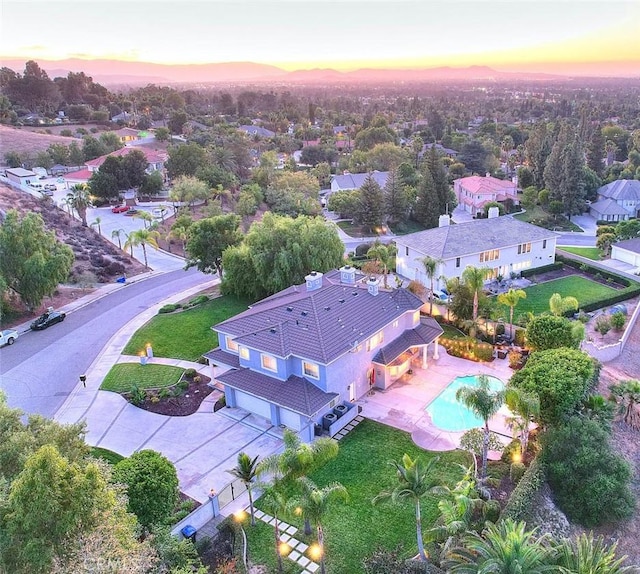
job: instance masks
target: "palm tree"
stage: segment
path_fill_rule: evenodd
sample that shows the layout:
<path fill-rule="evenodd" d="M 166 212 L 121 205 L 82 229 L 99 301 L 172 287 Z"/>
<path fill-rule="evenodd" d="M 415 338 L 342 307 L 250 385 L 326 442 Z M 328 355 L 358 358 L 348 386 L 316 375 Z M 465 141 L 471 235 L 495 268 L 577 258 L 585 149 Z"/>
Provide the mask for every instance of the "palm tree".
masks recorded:
<path fill-rule="evenodd" d="M 510 307 L 510 333 L 509 337 L 512 342 L 513 340 L 513 319 L 514 309 L 517 305 L 520 299 L 524 299 L 527 296 L 525 291 L 521 289 L 510 289 L 505 293 L 499 294 L 497 299 L 500 304 Z"/>
<path fill-rule="evenodd" d="M 237 464 L 235 468 L 226 471 L 243 482 L 247 489 L 249 498 L 251 519 L 251 525 L 255 526 L 254 506 L 253 501 L 252 485 L 257 476 L 258 456 L 252 459 L 246 452 L 239 452 L 237 459 Z"/>
<path fill-rule="evenodd" d="M 374 504 L 390 499 L 394 503 L 407 499 L 413 501 L 415 507 L 416 529 L 417 542 L 420 559 L 425 562 L 427 558 L 425 551 L 422 532 L 421 511 L 420 503 L 422 499 L 431 494 L 436 485 L 433 476 L 439 457 L 432 458 L 425 462 L 419 457 L 412 459 L 406 452 L 401 461 L 390 461 L 396 470 L 398 482 L 394 488 L 382 492 L 373 499 Z"/>
<path fill-rule="evenodd" d="M 510 410 L 515 416 L 507 419 L 507 423 L 519 436 L 521 447 L 521 454 L 523 458 L 527 450 L 531 423 L 540 413 L 540 402 L 538 396 L 514 387 L 508 387 L 505 392 L 505 402 Z"/>
<path fill-rule="evenodd" d="M 480 479 L 482 482 L 486 478 L 487 466 L 488 449 L 490 437 L 490 430 L 488 424 L 490 418 L 496 414 L 504 402 L 504 391 L 491 391 L 489 379 L 486 375 L 478 375 L 478 386 L 464 386 L 458 389 L 456 393 L 456 400 L 462 403 L 484 422 L 484 434 L 482 458 L 482 467 Z"/>
<path fill-rule="evenodd" d="M 152 223 L 154 220 L 153 216 L 149 213 L 145 211 L 141 211 L 135 216 L 137 217 L 142 220 L 143 220 L 144 228 L 146 229 L 148 225 L 148 223 Z"/>
<path fill-rule="evenodd" d="M 128 243 L 130 243 L 132 255 L 133 257 L 133 247 L 139 245 L 142 247 L 145 267 L 148 267 L 148 263 L 146 247 L 147 245 L 151 245 L 154 249 L 159 249 L 157 241 L 160 232 L 154 231 L 150 231 L 146 229 L 141 229 L 131 232 L 129 235 Z"/>
<path fill-rule="evenodd" d="M 306 477 L 302 477 L 297 480 L 302 492 L 300 496 L 292 499 L 287 506 L 292 512 L 298 509 L 302 517 L 309 521 L 316 527 L 319 550 L 321 574 L 325 574 L 324 549 L 324 539 L 323 520 L 332 502 L 341 500 L 345 503 L 348 499 L 348 494 L 346 488 L 338 482 L 332 483 L 323 488 L 319 488 L 316 484 Z"/>
<path fill-rule="evenodd" d="M 557 316 L 561 316 L 571 310 L 577 310 L 579 306 L 578 300 L 574 297 L 570 296 L 564 297 L 557 293 L 554 293 L 549 300 L 549 305 L 552 315 Z"/>
<path fill-rule="evenodd" d="M 127 234 L 125 231 L 126 242 L 125 240 L 124 248 L 126 251 L 127 247 L 130 251 L 130 255 L 133 259 L 134 236 L 133 238 L 134 231 Z"/>
<path fill-rule="evenodd" d="M 640 381 L 636 380 L 626 380 L 609 387 L 612 393 L 612 395 L 618 406 L 618 411 L 622 416 L 624 422 L 633 428 L 640 429 L 640 411 L 638 408 L 640 404 Z"/>
<path fill-rule="evenodd" d="M 553 563 L 554 550 L 546 543 L 546 537 L 537 537 L 535 531 L 526 531 L 526 524 L 522 522 L 516 523 L 510 518 L 495 524 L 489 524 L 481 535 L 475 532 L 469 533 L 465 536 L 462 546 L 451 551 L 443 562 L 442 567 L 451 574 L 478 574 L 482 573 L 503 574 L 539 574 L 559 571 Z"/>
<path fill-rule="evenodd" d="M 430 290 L 431 294 L 430 301 L 430 309 L 429 314 L 433 315 L 434 280 L 435 280 L 439 263 L 442 261 L 431 257 L 427 256 L 427 257 L 421 259 L 422 264 L 423 264 L 426 277 L 430 280 Z"/>
<path fill-rule="evenodd" d="M 288 501 L 282 493 L 277 480 L 270 484 L 260 484 L 256 486 L 263 492 L 260 497 L 261 505 L 265 511 L 274 516 L 274 523 L 275 547 L 278 565 L 278 572 L 283 573 L 282 554 L 280 550 L 280 522 L 279 517 L 288 512 Z"/>
<path fill-rule="evenodd" d="M 280 477 L 281 482 L 288 487 L 298 479 L 311 473 L 336 457 L 339 451 L 338 442 L 334 439 L 326 437 L 320 437 L 312 443 L 303 443 L 298 434 L 286 428 L 283 435 L 284 449 L 281 453 L 272 455 L 263 459 L 258 466 L 258 475 L 270 473 Z M 311 534 L 310 522 L 305 521 L 305 534 Z"/>
<path fill-rule="evenodd" d="M 71 189 L 71 190 L 67 195 L 67 199 L 69 203 L 77 212 L 81 220 L 84 227 L 88 227 L 86 216 L 88 207 L 91 206 L 89 191 L 86 185 L 82 184 L 76 184 Z"/>
<path fill-rule="evenodd" d="M 637 569 L 631 566 L 622 566 L 627 557 L 616 558 L 616 552 L 617 542 L 608 547 L 601 536 L 594 540 L 593 533 L 583 534 L 574 539 L 564 539 L 555 547 L 557 554 L 557 561 L 561 574 L 631 574 L 637 572 Z"/>
<path fill-rule="evenodd" d="M 367 258 L 374 259 L 382 265 L 383 271 L 383 284 L 385 289 L 388 289 L 387 280 L 387 276 L 390 265 L 391 266 L 393 258 L 396 254 L 397 248 L 392 244 L 385 245 L 377 242 L 367 251 Z"/>
<path fill-rule="evenodd" d="M 120 249 L 122 250 L 122 236 L 126 234 L 124 229 L 118 229 L 112 231 L 111 236 L 112 239 L 117 239 L 119 248 Z"/>
<path fill-rule="evenodd" d="M 487 268 L 478 268 L 471 266 L 467 266 L 463 272 L 462 275 L 463 282 L 467 284 L 473 293 L 473 312 L 472 317 L 475 322 L 478 316 L 478 304 L 479 294 L 483 288 L 485 279 L 487 278 L 491 270 Z"/>
<path fill-rule="evenodd" d="M 484 504 L 479 495 L 474 477 L 475 473 L 473 467 L 469 468 L 460 465 L 465 473 L 462 479 L 452 488 L 445 486 L 437 486 L 433 488 L 433 493 L 442 497 L 437 504 L 440 515 L 435 526 L 427 530 L 425 537 L 427 541 L 444 543 L 442 549 L 442 556 L 454 545 L 459 542 L 460 537 L 470 529 L 475 515 L 479 514 Z"/>
<path fill-rule="evenodd" d="M 101 234 L 101 223 L 102 221 L 100 217 L 97 217 L 93 223 L 92 221 L 91 227 L 97 227 L 100 236 Z"/>

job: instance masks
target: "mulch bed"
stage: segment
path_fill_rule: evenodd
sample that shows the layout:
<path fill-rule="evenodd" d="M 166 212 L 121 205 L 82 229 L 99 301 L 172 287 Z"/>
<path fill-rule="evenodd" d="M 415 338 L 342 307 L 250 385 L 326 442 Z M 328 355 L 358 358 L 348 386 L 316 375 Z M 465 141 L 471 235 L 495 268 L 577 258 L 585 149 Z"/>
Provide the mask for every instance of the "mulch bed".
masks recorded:
<path fill-rule="evenodd" d="M 153 390 L 147 391 L 147 397 L 145 401 L 136 405 L 140 408 L 154 413 L 169 416 L 185 416 L 190 415 L 196 412 L 200 406 L 202 402 L 213 390 L 208 384 L 211 380 L 209 377 L 200 374 L 192 378 L 183 377 L 183 381 L 187 382 L 188 386 L 185 390 L 181 391 L 179 396 L 173 396 L 173 392 L 180 388 L 176 385 L 167 389 L 171 394 L 171 396 L 161 398 L 159 391 Z M 131 403 L 131 398 L 128 393 L 123 395 Z"/>

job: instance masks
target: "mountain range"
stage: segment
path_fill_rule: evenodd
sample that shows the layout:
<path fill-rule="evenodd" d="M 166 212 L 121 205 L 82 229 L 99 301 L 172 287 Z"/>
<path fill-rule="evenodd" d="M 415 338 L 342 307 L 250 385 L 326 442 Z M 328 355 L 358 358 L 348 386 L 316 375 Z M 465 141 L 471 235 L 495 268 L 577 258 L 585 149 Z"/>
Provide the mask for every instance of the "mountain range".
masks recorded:
<path fill-rule="evenodd" d="M 37 60 L 39 65 L 52 78 L 66 75 L 70 72 L 83 72 L 102 85 L 126 84 L 130 85 L 163 84 L 184 84 L 235 83 L 251 82 L 258 83 L 276 82 L 281 83 L 398 82 L 421 82 L 451 80 L 550 80 L 564 77 L 559 75 L 528 72 L 501 72 L 486 66 L 473 66 L 460 68 L 444 67 L 417 69 L 376 69 L 370 68 L 344 72 L 331 69 L 316 69 L 288 71 L 272 65 L 244 62 L 174 65 L 101 59 L 95 60 L 68 59 L 56 61 Z M 26 61 L 14 59 L 4 59 L 2 65 L 21 73 Z"/>

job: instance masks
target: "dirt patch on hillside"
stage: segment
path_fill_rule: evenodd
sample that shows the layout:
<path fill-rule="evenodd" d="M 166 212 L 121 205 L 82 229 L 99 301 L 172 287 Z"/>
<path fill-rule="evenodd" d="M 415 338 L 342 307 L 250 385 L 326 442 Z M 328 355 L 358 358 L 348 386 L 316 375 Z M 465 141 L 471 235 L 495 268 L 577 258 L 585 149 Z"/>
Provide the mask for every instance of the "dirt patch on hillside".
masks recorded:
<path fill-rule="evenodd" d="M 101 236 L 92 228 L 84 227 L 76 220 L 53 204 L 48 198 L 40 200 L 24 192 L 20 192 L 0 184 L 0 210 L 6 212 L 11 209 L 16 209 L 23 215 L 32 212 L 39 213 L 43 218 L 46 228 L 54 232 L 59 240 L 72 248 L 76 258 L 70 274 L 69 284 L 59 288 L 53 297 L 47 297 L 40 308 L 31 314 L 15 300 L 10 301 L 12 311 L 3 316 L 3 325 L 18 324 L 31 317 L 39 315 L 48 305 L 58 308 L 67 303 L 90 292 L 97 284 L 112 282 L 126 273 L 129 278 L 145 271 L 144 266 Z"/>
<path fill-rule="evenodd" d="M 5 126 L 0 126 L 0 162 L 4 162 L 5 153 L 13 151 L 30 156 L 35 156 L 38 152 L 46 150 L 51 144 L 58 143 L 68 146 L 71 142 L 76 141 L 81 145 L 82 141 L 75 138 L 43 133 L 38 133 L 22 128 L 16 128 Z M 40 128 L 42 132 L 45 128 Z"/>

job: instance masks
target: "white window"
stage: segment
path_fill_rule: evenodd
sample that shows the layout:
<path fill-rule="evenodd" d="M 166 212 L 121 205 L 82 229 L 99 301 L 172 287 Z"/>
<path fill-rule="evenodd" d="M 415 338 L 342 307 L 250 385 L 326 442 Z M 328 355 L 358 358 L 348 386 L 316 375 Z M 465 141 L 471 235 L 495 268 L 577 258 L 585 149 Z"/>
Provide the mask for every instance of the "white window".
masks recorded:
<path fill-rule="evenodd" d="M 242 359 L 248 360 L 250 356 L 249 349 L 245 347 L 240 347 L 239 350 L 239 354 Z"/>
<path fill-rule="evenodd" d="M 377 333 L 367 341 L 367 351 L 369 351 L 375 348 L 379 345 L 384 341 L 384 338 L 383 331 L 381 331 Z"/>
<path fill-rule="evenodd" d="M 413 318 L 413 322 L 414 326 L 419 324 L 420 320 L 420 311 L 418 310 L 414 312 Z"/>
<path fill-rule="evenodd" d="M 227 349 L 230 351 L 238 353 L 238 345 L 231 337 L 227 336 L 226 337 L 226 341 Z"/>
<path fill-rule="evenodd" d="M 319 379 L 319 367 L 317 364 L 303 361 L 303 369 L 304 375 L 317 379 Z"/>
<path fill-rule="evenodd" d="M 393 328 L 397 328 L 399 324 L 399 321 L 397 320 L 396 319 L 393 323 Z"/>
<path fill-rule="evenodd" d="M 268 355 L 262 354 L 261 357 L 261 362 L 262 368 L 275 372 L 277 372 L 277 360 L 273 357 Z"/>

